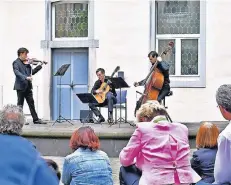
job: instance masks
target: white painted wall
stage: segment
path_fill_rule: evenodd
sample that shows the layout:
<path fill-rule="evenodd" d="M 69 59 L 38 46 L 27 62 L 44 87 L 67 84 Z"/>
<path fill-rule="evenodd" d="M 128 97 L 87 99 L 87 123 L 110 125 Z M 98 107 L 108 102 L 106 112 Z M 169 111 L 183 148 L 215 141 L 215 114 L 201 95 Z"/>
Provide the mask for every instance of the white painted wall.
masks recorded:
<path fill-rule="evenodd" d="M 128 107 L 129 119 L 133 119 L 134 107 L 136 103 L 136 96 L 134 92 L 138 89 L 133 88 L 133 82 L 138 80 L 142 80 L 147 74 L 149 70 L 149 64 L 147 59 L 147 55 L 149 50 L 149 2 L 147 1 L 132 0 L 126 1 L 99 1 L 101 0 L 95 2 L 95 35 L 96 39 L 99 39 L 99 49 L 97 49 L 97 67 L 103 67 L 106 71 L 106 75 L 111 75 L 111 74 L 116 66 L 119 65 L 121 70 L 125 72 L 125 80 L 131 87 L 128 92 Z"/>
<path fill-rule="evenodd" d="M 174 89 L 174 96 L 168 101 L 169 109 L 169 113 L 172 115 L 173 119 L 185 121 L 190 120 L 190 121 L 211 120 L 223 120 L 223 118 L 220 114 L 218 108 L 216 107 L 215 94 L 218 87 L 222 84 L 227 83 L 231 83 L 231 75 L 230 71 L 231 67 L 231 61 L 230 43 L 231 37 L 230 33 L 231 29 L 231 20 L 226 18 L 230 13 L 230 9 L 231 1 L 207 1 L 206 36 L 207 36 L 206 43 L 206 88 L 192 89 Z"/>
<path fill-rule="evenodd" d="M 99 39 L 99 47 L 95 55 L 96 65 L 92 68 L 104 67 L 108 76 L 118 64 L 125 73 L 125 79 L 131 87 L 128 92 L 128 107 L 129 119 L 134 119 L 133 114 L 136 101 L 136 90 L 142 91 L 142 88 L 133 88 L 133 82 L 143 79 L 146 76 L 150 66 L 148 60 L 147 55 L 149 51 L 149 2 L 137 0 L 117 1 L 95 0 L 95 39 Z M 219 120 L 223 120 L 216 106 L 215 96 L 216 90 L 222 83 L 231 83 L 230 62 L 231 54 L 229 46 L 231 27 L 231 19 L 227 18 L 230 12 L 231 1 L 207 1 L 206 39 L 207 43 L 206 50 L 206 78 L 206 88 L 173 88 L 174 95 L 167 99 L 168 110 L 173 120 L 184 121 Z M 4 85 L 3 92 L 3 102 L 0 101 L 0 105 L 8 103 L 16 103 L 16 92 L 13 91 L 14 75 L 12 71 L 12 63 L 16 58 L 16 52 L 19 47 L 23 46 L 29 48 L 31 56 L 43 59 L 43 51 L 40 47 L 40 41 L 45 39 L 45 30 L 44 26 L 45 22 L 45 6 L 43 0 L 31 1 L 0 1 L 0 21 L 1 25 L 0 34 L 0 48 L 3 54 L 0 61 L 4 67 L 0 67 L 0 86 Z M 35 102 L 42 102 L 36 105 L 40 117 L 49 118 L 48 114 L 44 114 L 48 111 L 43 108 L 48 99 L 48 95 L 43 93 L 43 89 L 50 85 L 44 81 L 48 80 L 46 74 L 48 69 L 45 69 L 34 77 L 34 91 L 36 91 L 38 85 L 38 94 L 35 93 Z M 96 80 L 95 72 L 91 72 L 91 77 Z M 2 95 L 1 88 L 0 89 L 0 95 Z"/>
<path fill-rule="evenodd" d="M 1 29 L 0 29 L 3 33 L 0 38 L 2 37 L 0 45 L 2 56 L 1 61 L 1 78 L 0 82 L 3 87 L 3 101 L 1 105 L 6 105 L 4 104 L 11 103 L 16 104 L 17 98 L 16 91 L 13 91 L 13 87 L 15 78 L 12 68 L 12 63 L 17 57 L 17 52 L 18 48 L 23 47 L 28 48 L 30 52 L 29 55 L 31 57 L 43 58 L 43 52 L 40 48 L 40 42 L 44 37 L 44 18 L 45 14 L 44 3 L 43 1 L 1 1 L 1 6 L 0 6 L 3 11 L 1 11 Z M 38 113 L 41 117 L 43 114 L 43 104 L 37 103 L 43 98 L 42 95 L 43 72 L 39 72 L 34 78 L 33 84 L 34 88 L 34 95 L 35 105 Z M 25 101 L 25 107 L 24 111 L 27 115 L 29 113 L 29 109 Z"/>
<path fill-rule="evenodd" d="M 97 53 L 97 63 L 98 67 L 105 67 L 109 74 L 116 65 L 120 65 L 125 72 L 126 81 L 132 86 L 133 82 L 141 79 L 146 76 L 149 67 L 147 55 L 149 51 L 149 2 L 134 0 L 116 1 L 109 2 L 101 1 L 97 1 L 96 12 L 96 35 L 100 42 L 100 47 Z M 227 15 L 229 15 L 231 3 L 230 1 L 207 1 L 206 32 L 207 39 L 206 52 L 206 66 L 206 88 L 173 88 L 174 94 L 172 97 L 166 99 L 169 113 L 173 120 L 184 121 L 223 120 L 216 106 L 215 96 L 216 90 L 222 83 L 231 83 L 231 75 L 230 70 L 231 64 L 230 60 L 231 56 L 229 45 L 231 26 L 231 19 L 227 19 Z M 129 107 L 129 118 L 132 120 L 135 103 L 135 88 L 132 87 L 129 91 L 128 99 Z"/>

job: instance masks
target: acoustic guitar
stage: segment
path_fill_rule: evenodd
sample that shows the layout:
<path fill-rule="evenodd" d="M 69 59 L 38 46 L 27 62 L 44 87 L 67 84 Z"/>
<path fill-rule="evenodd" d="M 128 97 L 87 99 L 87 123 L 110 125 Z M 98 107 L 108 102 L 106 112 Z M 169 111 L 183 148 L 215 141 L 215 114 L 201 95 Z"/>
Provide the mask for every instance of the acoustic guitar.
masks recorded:
<path fill-rule="evenodd" d="M 99 93 L 95 95 L 94 96 L 98 103 L 102 103 L 104 102 L 106 98 L 106 94 L 110 91 L 109 81 L 110 83 L 110 81 L 109 78 L 107 82 L 103 82 L 98 90 L 102 90 L 102 93 Z M 111 79 L 114 75 L 114 74 L 120 70 L 120 68 L 121 67 L 117 66 L 110 77 Z"/>

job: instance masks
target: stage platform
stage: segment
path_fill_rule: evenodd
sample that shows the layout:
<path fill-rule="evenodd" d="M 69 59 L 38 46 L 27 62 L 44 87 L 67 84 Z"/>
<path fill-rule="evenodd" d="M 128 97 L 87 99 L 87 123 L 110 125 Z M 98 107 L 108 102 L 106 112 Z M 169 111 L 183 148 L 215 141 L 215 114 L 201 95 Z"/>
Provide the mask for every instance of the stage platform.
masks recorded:
<path fill-rule="evenodd" d="M 102 138 L 130 138 L 130 137 L 133 132 L 135 128 L 135 127 L 134 122 L 130 122 L 133 126 L 132 126 L 128 123 L 114 124 L 110 126 L 109 123 L 96 124 L 92 123 L 81 123 L 80 121 L 76 121 L 70 120 L 71 124 L 69 122 L 55 123 L 54 125 L 54 121 L 48 121 L 46 125 L 41 125 L 30 123 L 29 125 L 25 125 L 23 128 L 23 135 L 29 137 L 34 137 L 32 136 L 41 137 L 54 137 L 54 138 L 58 137 L 69 138 L 76 129 L 83 126 L 91 126 L 99 137 Z"/>
<path fill-rule="evenodd" d="M 69 141 L 72 134 L 76 129 L 82 126 L 91 126 L 95 131 L 98 136 L 99 136 L 101 144 L 101 149 L 108 153 L 109 157 L 118 157 L 121 150 L 126 145 L 128 141 L 135 129 L 135 127 L 127 123 L 121 123 L 119 128 L 119 123 L 115 124 L 111 126 L 107 123 L 100 124 L 86 123 L 83 124 L 82 122 L 70 120 L 73 124 L 72 126 L 69 122 L 57 123 L 53 125 L 54 121 L 49 121 L 47 125 L 36 125 L 32 123 L 24 126 L 22 135 L 32 141 L 42 154 L 46 156 L 65 156 L 71 152 L 69 148 Z M 191 148 L 195 148 L 195 140 L 196 134 L 201 122 L 186 122 L 182 124 L 187 126 L 189 130 L 189 142 Z M 227 126 L 228 122 L 213 122 L 218 126 L 221 131 Z M 129 122 L 133 124 L 135 122 Z"/>

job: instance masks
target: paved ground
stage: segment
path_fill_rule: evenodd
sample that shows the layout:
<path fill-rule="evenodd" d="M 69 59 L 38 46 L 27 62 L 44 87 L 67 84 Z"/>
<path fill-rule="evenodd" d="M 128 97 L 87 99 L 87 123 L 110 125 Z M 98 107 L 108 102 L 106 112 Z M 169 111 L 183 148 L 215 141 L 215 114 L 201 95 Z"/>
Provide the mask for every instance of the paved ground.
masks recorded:
<path fill-rule="evenodd" d="M 114 185 L 119 185 L 119 179 L 118 175 L 120 166 L 119 158 L 110 158 L 112 168 L 113 174 Z M 45 156 L 45 158 L 49 158 L 54 160 L 55 161 L 56 161 L 60 168 L 61 173 L 62 171 L 63 161 L 63 157 L 57 157 L 49 156 Z M 194 150 L 193 148 L 191 151 L 191 156 L 192 154 L 192 153 Z M 63 185 L 61 182 L 60 185 Z"/>

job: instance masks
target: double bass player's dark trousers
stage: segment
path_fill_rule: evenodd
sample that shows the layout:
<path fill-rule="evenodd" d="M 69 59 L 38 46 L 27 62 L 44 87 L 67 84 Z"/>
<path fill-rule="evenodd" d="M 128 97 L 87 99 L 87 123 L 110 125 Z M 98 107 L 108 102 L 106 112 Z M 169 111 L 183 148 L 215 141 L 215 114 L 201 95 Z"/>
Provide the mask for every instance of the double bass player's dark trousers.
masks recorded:
<path fill-rule="evenodd" d="M 170 85 L 168 84 L 164 84 L 160 92 L 159 93 L 157 100 L 160 104 L 161 102 L 170 91 Z M 142 98 L 142 96 L 136 103 L 135 112 L 134 110 L 134 115 L 136 118 L 136 112 L 140 107 L 142 103 L 141 104 Z"/>
<path fill-rule="evenodd" d="M 159 93 L 157 100 L 158 101 L 161 103 L 161 99 L 162 101 L 164 99 L 167 94 L 168 96 L 169 91 L 170 93 L 170 88 L 169 84 L 164 84 L 160 92 Z"/>

